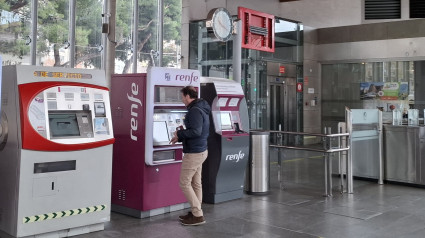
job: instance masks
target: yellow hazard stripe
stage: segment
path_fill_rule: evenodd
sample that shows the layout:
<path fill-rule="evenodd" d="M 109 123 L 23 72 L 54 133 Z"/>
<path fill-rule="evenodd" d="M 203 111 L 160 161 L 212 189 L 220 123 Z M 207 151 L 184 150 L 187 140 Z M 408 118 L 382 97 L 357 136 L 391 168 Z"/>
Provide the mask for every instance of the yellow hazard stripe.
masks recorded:
<path fill-rule="evenodd" d="M 25 217 L 23 219 L 23 223 L 29 223 L 42 221 L 52 219 L 56 219 L 64 217 L 72 216 L 89 213 L 97 212 L 105 210 L 107 206 L 105 205 L 98 205 L 96 206 L 86 207 L 82 208 L 74 209 L 43 214 Z"/>

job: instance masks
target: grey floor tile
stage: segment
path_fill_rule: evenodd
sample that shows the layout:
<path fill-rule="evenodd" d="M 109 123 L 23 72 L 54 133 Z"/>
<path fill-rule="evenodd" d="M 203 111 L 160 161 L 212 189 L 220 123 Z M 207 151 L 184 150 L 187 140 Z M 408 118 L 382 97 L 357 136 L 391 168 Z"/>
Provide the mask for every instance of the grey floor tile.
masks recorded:
<path fill-rule="evenodd" d="M 333 178 L 334 188 L 332 197 L 323 197 L 324 187 L 323 160 L 315 153 L 290 152 L 284 153 L 285 157 L 282 161 L 282 167 L 278 168 L 275 162 L 271 167 L 270 173 L 271 183 L 271 194 L 263 196 L 244 195 L 241 199 L 215 204 L 203 204 L 204 213 L 207 223 L 197 227 L 190 227 L 182 226 L 178 220 L 178 215 L 185 214 L 188 210 L 179 211 L 143 219 L 139 219 L 116 213 L 111 213 L 111 221 L 106 223 L 104 231 L 76 236 L 78 238 L 113 238 L 117 237 L 132 238 L 241 238 L 279 238 L 310 238 L 315 237 L 338 238 L 383 238 L 399 237 L 408 238 L 425 237 L 425 193 L 425 189 L 389 184 L 379 185 L 375 182 L 359 180 L 354 180 L 354 194 L 340 194 L 338 189 L 339 181 L 337 177 Z M 279 169 L 282 173 L 283 191 L 277 176 Z M 275 157 L 273 161 L 278 162 Z"/>
<path fill-rule="evenodd" d="M 374 229 L 360 228 L 363 221 L 359 219 L 342 216 L 334 217 L 332 218 L 332 219 L 307 227 L 301 231 L 311 234 L 317 235 L 321 237 L 332 238 L 339 238 L 343 237 L 348 238 L 354 237 L 353 238 L 365 237 L 374 233 Z"/>
<path fill-rule="evenodd" d="M 187 231 L 194 237 L 210 238 L 225 237 L 223 238 L 232 237 L 256 237 L 261 238 L 268 237 L 272 238 L 277 237 L 306 238 L 311 238 L 316 236 L 305 233 L 280 228 L 270 225 L 262 224 L 238 218 L 228 218 L 223 220 L 208 223 L 201 227 L 190 227 Z"/>
<path fill-rule="evenodd" d="M 361 209 L 355 209 L 351 207 L 337 207 L 329 209 L 328 209 L 323 212 L 333 214 L 355 218 L 365 220 L 381 215 L 382 213 L 374 211 L 367 210 Z"/>

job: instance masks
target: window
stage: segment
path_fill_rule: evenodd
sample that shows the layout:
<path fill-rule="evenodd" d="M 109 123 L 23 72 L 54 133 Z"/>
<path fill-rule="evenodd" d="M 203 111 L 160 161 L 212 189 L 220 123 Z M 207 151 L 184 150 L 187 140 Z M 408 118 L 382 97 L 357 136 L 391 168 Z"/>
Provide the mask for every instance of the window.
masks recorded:
<path fill-rule="evenodd" d="M 104 64 L 103 58 L 105 51 L 106 34 L 102 34 L 102 23 L 108 23 L 110 14 L 104 5 L 105 0 L 58 0 L 4 1 L 0 0 L 0 53 L 3 57 L 3 65 L 20 64 L 65 67 L 86 68 L 90 69 L 101 68 Z M 158 65 L 158 0 L 116 0 L 116 9 L 115 48 L 116 46 L 115 73 L 127 73 L 146 72 L 147 66 Z M 164 0 L 163 17 L 163 59 L 162 66 L 180 68 L 180 59 L 181 45 L 180 41 L 182 4 L 180 0 Z M 31 23 L 36 21 L 37 25 L 36 33 L 31 32 L 32 27 Z M 31 12 L 33 1 L 37 4 L 37 12 Z M 75 18 L 75 24 L 71 24 Z"/>
<path fill-rule="evenodd" d="M 29 1 L 21 2 L 23 1 L 7 1 L 2 4 L 0 0 L 0 55 L 3 55 L 3 65 L 19 64 L 23 64 L 27 65 L 31 64 L 30 55 L 30 47 L 31 39 L 30 35 L 31 27 L 30 23 L 31 17 L 31 2 Z"/>
<path fill-rule="evenodd" d="M 421 0 L 410 0 L 410 18 L 425 18 L 425 1 Z"/>
<path fill-rule="evenodd" d="M 36 52 L 37 58 L 37 64 L 45 66 L 65 66 L 70 60 L 70 43 L 68 42 L 69 26 L 69 0 L 47 0 L 45 1 L 38 1 L 38 5 L 37 40 L 37 48 Z"/>
<path fill-rule="evenodd" d="M 386 19 L 400 19 L 401 17 L 401 0 L 365 0 L 365 20 Z"/>
<path fill-rule="evenodd" d="M 76 0 L 76 4 L 75 43 L 75 68 L 93 68 L 100 69 L 102 66 L 102 62 L 101 57 L 104 52 L 104 46 L 102 46 L 102 28 L 101 30 L 102 23 L 103 1 L 83 0 Z"/>
<path fill-rule="evenodd" d="M 117 15 L 116 40 L 117 44 L 116 49 L 115 73 L 135 73 L 146 72 L 149 66 L 159 66 L 158 43 L 158 0 L 139 0 L 137 8 L 134 5 L 134 1 L 122 0 L 117 0 Z M 163 59 L 162 66 L 180 68 L 180 55 L 181 49 L 180 45 L 181 17 L 182 7 L 181 0 L 164 0 L 163 17 Z M 138 17 L 136 25 L 133 15 L 136 9 Z M 137 42 L 134 47 L 134 41 Z M 137 65 L 133 64 L 137 61 Z"/>
<path fill-rule="evenodd" d="M 385 112 L 390 111 L 386 106 L 391 104 L 398 105 L 403 105 L 406 109 L 410 103 L 416 103 L 415 88 L 414 61 L 390 61 L 386 62 L 347 63 L 331 64 L 326 64 L 322 65 L 322 116 L 323 122 L 340 121 L 345 121 L 345 106 L 353 109 L 364 108 L 369 109 L 379 107 L 384 107 Z M 385 91 L 383 86 L 395 83 L 399 85 L 398 98 L 380 97 L 387 95 L 371 96 L 371 94 L 364 96 L 362 90 L 367 86 L 368 92 L 364 91 L 365 95 L 372 90 Z M 421 85 L 420 80 L 415 83 Z"/>

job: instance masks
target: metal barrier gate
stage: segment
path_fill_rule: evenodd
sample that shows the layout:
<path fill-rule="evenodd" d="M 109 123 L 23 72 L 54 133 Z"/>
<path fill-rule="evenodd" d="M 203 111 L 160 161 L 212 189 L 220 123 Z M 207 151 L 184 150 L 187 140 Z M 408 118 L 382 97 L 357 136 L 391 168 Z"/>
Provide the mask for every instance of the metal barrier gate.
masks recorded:
<path fill-rule="evenodd" d="M 282 145 L 276 145 L 270 144 L 269 146 L 273 148 L 279 148 L 288 149 L 309 151 L 322 152 L 324 153 L 324 160 L 325 182 L 325 196 L 332 196 L 332 162 L 330 158 L 330 153 L 342 152 L 350 150 L 349 143 L 342 143 L 343 138 L 347 141 L 351 140 L 350 139 L 350 134 L 348 133 L 330 134 L 330 128 L 325 130 L 325 134 L 309 133 L 299 132 L 277 131 L 269 131 L 271 135 L 275 134 L 278 139 L 284 135 L 307 136 L 312 136 L 321 137 L 322 139 L 323 149 L 308 147 L 302 147 Z M 353 193 L 352 165 L 352 162 L 349 155 L 348 157 L 347 155 L 346 172 L 347 179 L 346 184 L 348 193 Z M 337 147 L 333 147 L 331 142 L 334 138 L 339 142 Z M 340 170 L 341 179 L 343 179 L 343 172 L 344 171 Z M 343 184 L 341 181 L 341 192 L 344 192 L 343 188 Z"/>

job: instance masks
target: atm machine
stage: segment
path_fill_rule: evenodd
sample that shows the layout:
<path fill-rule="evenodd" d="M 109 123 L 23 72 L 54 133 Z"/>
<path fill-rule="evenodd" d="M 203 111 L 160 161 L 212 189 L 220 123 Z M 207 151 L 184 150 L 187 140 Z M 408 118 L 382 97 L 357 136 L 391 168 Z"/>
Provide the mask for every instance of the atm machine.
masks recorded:
<path fill-rule="evenodd" d="M 249 123 L 247 106 L 242 88 L 240 84 L 232 80 L 217 78 L 202 78 L 201 80 L 201 97 L 209 103 L 212 109 L 210 117 L 210 134 L 208 140 L 208 156 L 203 165 L 202 178 L 203 182 L 203 201 L 209 203 L 218 203 L 243 197 L 244 176 L 249 156 Z"/>
<path fill-rule="evenodd" d="M 109 99 L 109 91 L 106 85 L 105 71 L 31 66 L 4 66 L 3 70 L 0 148 L 0 237 L 64 237 L 87 233 L 104 229 L 104 223 L 110 219 L 110 206 L 113 135 Z"/>
<path fill-rule="evenodd" d="M 182 69 L 151 67 L 146 74 L 121 74 L 112 76 L 111 103 L 113 112 L 116 141 L 114 145 L 112 195 L 112 210 L 118 212 L 140 218 L 148 217 L 169 212 L 183 209 L 189 206 L 179 186 L 179 179 L 183 152 L 181 143 L 173 145 L 169 144 L 174 132 L 183 125 L 183 120 L 187 110 L 181 99 L 181 89 L 186 86 L 191 85 L 199 90 L 200 84 L 200 76 L 198 71 Z"/>

